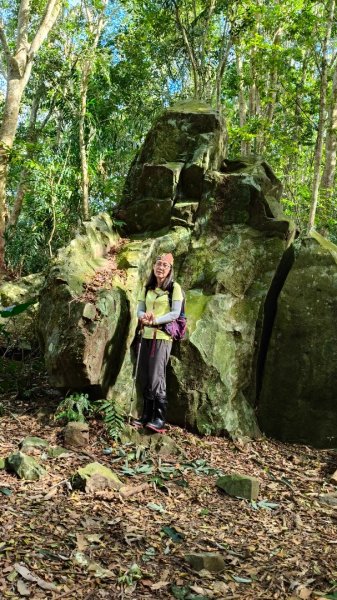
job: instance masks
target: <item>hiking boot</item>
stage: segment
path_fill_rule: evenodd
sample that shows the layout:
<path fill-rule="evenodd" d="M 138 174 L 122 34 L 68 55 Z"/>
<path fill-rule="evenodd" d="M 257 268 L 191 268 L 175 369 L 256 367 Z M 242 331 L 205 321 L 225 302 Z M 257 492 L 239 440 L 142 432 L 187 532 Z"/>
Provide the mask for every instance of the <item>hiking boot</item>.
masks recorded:
<path fill-rule="evenodd" d="M 133 426 L 137 429 L 139 429 L 145 427 L 150 420 L 151 422 L 152 416 L 153 418 L 154 404 L 153 397 L 151 396 L 144 396 L 143 404 L 143 408 L 141 417 L 138 419 L 134 419 L 132 423 Z"/>
<path fill-rule="evenodd" d="M 158 433 L 163 433 L 165 429 L 165 425 L 167 408 L 167 403 L 166 396 L 157 397 L 157 396 L 154 403 L 154 414 L 153 419 L 146 424 L 147 428 Z"/>

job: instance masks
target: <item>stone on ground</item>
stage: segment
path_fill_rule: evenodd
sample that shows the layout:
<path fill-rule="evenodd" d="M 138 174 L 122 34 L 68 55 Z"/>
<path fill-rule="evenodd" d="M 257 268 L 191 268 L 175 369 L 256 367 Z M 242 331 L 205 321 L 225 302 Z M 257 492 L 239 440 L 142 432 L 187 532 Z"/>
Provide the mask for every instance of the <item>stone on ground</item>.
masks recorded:
<path fill-rule="evenodd" d="M 28 436 L 20 442 L 19 447 L 21 451 L 29 455 L 31 454 L 35 454 L 45 449 L 49 446 L 49 442 L 41 438 L 32 436 Z"/>
<path fill-rule="evenodd" d="M 79 489 L 88 493 L 93 493 L 97 491 L 110 490 L 119 490 L 123 485 L 116 474 L 110 469 L 104 465 L 96 462 L 87 464 L 85 467 L 79 468 L 73 476 L 71 481 L 74 489 Z"/>
<path fill-rule="evenodd" d="M 59 458 L 66 457 L 64 456 L 69 456 L 69 450 L 60 446 L 57 446 L 53 447 L 48 447 L 47 452 L 48 458 L 55 458 L 53 459 Z"/>
<path fill-rule="evenodd" d="M 185 558 L 194 570 L 199 571 L 205 569 L 212 573 L 216 573 L 224 570 L 225 566 L 225 562 L 222 556 L 218 553 L 208 552 L 203 553 L 194 553 L 186 554 Z"/>
<path fill-rule="evenodd" d="M 65 427 L 63 433 L 64 439 L 64 443 L 66 447 L 84 448 L 88 445 L 89 441 L 89 427 L 87 423 L 77 422 L 69 422 Z"/>
<path fill-rule="evenodd" d="M 259 482 L 256 478 L 249 476 L 237 474 L 232 474 L 219 477 L 216 482 L 217 487 L 221 489 L 231 496 L 243 498 L 250 500 L 256 500 L 258 496 L 259 492 Z"/>
<path fill-rule="evenodd" d="M 21 452 L 15 452 L 10 455 L 6 460 L 6 469 L 17 474 L 19 478 L 32 481 L 33 480 L 38 480 L 44 476 L 47 472 L 32 456 L 28 456 Z"/>

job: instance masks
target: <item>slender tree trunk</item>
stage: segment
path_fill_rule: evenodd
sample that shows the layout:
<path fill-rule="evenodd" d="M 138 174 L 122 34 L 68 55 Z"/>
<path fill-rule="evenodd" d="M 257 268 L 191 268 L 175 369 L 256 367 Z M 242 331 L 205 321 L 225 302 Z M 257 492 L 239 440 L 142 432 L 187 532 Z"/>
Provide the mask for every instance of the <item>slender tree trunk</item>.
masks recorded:
<path fill-rule="evenodd" d="M 200 96 L 200 92 L 199 71 L 197 61 L 194 50 L 189 40 L 187 35 L 186 30 L 181 20 L 179 8 L 177 3 L 175 3 L 175 14 L 177 26 L 182 35 L 183 40 L 189 57 L 192 71 L 193 82 L 194 86 L 194 98 L 198 100 Z"/>
<path fill-rule="evenodd" d="M 243 62 L 242 57 L 236 49 L 236 65 L 238 77 L 238 89 L 239 111 L 239 122 L 240 128 L 244 127 L 246 123 L 247 113 L 247 107 L 244 90 L 243 71 Z M 245 140 L 241 140 L 241 154 L 244 156 L 248 156 L 250 153 L 250 147 L 249 143 Z"/>
<path fill-rule="evenodd" d="M 85 119 L 87 107 L 87 95 L 89 75 L 90 68 L 90 64 L 87 60 L 83 66 L 80 90 L 80 109 L 79 132 L 79 140 L 81 163 L 81 168 L 82 208 L 82 214 L 83 220 L 87 220 L 90 218 L 89 199 L 89 179 L 88 170 L 87 147 L 85 136 Z"/>
<path fill-rule="evenodd" d="M 90 182 L 88 168 L 88 144 L 85 133 L 85 123 L 87 108 L 87 99 L 88 87 L 94 59 L 94 54 L 98 44 L 101 33 L 106 23 L 104 17 L 104 13 L 108 0 L 102 0 L 102 5 L 98 17 L 95 21 L 94 16 L 88 6 L 84 5 L 84 10 L 88 25 L 90 49 L 85 57 L 81 66 L 80 95 L 79 120 L 79 140 L 81 164 L 81 179 L 82 201 L 82 215 L 84 221 L 90 218 L 89 193 Z"/>
<path fill-rule="evenodd" d="M 27 189 L 27 182 L 29 174 L 29 170 L 24 166 L 21 172 L 20 179 L 13 207 L 8 219 L 8 226 L 15 227 L 22 209 L 23 202 Z M 36 125 L 37 115 L 41 98 L 42 91 L 42 87 L 40 86 L 36 89 L 36 93 L 32 103 L 27 137 L 28 147 L 26 160 L 31 160 L 33 156 L 33 145 L 37 138 L 36 131 Z"/>
<path fill-rule="evenodd" d="M 31 5 L 30 0 L 21 0 L 18 13 L 17 36 L 14 55 L 11 51 L 2 22 L 0 20 L 0 41 L 7 65 L 7 86 L 4 110 L 0 131 L 0 272 L 5 270 L 5 233 L 8 213 L 6 199 L 8 168 L 11 150 L 13 146 L 17 129 L 22 96 L 31 74 L 33 59 L 48 35 L 56 20 L 60 9 L 60 0 L 49 0 L 42 18 L 31 43 L 28 42 L 28 32 L 30 25 L 30 17 Z"/>
<path fill-rule="evenodd" d="M 321 71 L 320 99 L 318 129 L 314 158 L 314 170 L 311 199 L 311 204 L 308 225 L 308 233 L 314 226 L 318 200 L 319 185 L 322 154 L 324 129 L 325 121 L 326 101 L 328 81 L 328 63 L 327 59 L 329 43 L 330 43 L 332 25 L 334 16 L 335 6 L 335 0 L 330 0 L 328 6 L 328 11 L 326 30 L 322 48 Z"/>
<path fill-rule="evenodd" d="M 232 40 L 231 35 L 229 35 L 226 44 L 226 33 L 225 29 L 222 38 L 222 42 L 220 56 L 216 76 L 215 88 L 216 92 L 216 106 L 217 110 L 221 111 L 221 87 L 224 74 L 227 64 L 228 58 L 232 45 Z"/>
<path fill-rule="evenodd" d="M 325 148 L 325 163 L 320 185 L 320 187 L 326 194 L 327 198 L 331 197 L 334 180 L 336 169 L 337 136 L 337 62 L 333 74 L 332 92 L 328 112 L 328 121 Z"/>
<path fill-rule="evenodd" d="M 2 125 L 0 131 L 0 271 L 5 270 L 5 233 L 8 215 L 6 199 L 8 169 L 10 154 L 14 141 L 18 123 L 18 119 L 21 101 L 25 85 L 25 79 L 18 79 L 16 74 L 10 68 Z"/>

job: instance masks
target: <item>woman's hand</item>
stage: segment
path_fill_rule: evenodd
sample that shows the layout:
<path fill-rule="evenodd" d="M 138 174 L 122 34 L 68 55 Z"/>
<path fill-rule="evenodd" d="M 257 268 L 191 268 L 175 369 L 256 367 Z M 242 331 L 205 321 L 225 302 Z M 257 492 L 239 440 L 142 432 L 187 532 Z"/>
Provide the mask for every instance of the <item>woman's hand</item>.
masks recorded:
<path fill-rule="evenodd" d="M 144 314 L 141 320 L 141 323 L 144 325 L 152 325 L 155 319 L 153 312 L 148 312 Z"/>

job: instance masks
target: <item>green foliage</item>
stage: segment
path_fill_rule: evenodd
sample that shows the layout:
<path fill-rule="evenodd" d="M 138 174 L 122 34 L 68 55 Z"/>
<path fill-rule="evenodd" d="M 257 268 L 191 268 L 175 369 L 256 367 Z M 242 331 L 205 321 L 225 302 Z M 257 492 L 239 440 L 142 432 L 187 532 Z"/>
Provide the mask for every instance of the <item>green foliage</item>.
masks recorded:
<path fill-rule="evenodd" d="M 113 439 L 118 439 L 119 435 L 120 435 L 124 428 L 124 418 L 115 402 L 104 399 L 100 399 L 95 402 L 95 411 L 101 415 L 107 431 L 108 435 Z"/>
<path fill-rule="evenodd" d="M 56 420 L 64 419 L 68 422 L 74 421 L 81 422 L 85 422 L 85 414 L 90 414 L 91 408 L 88 394 L 78 393 L 69 396 L 62 400 L 57 409 L 55 417 Z"/>
<path fill-rule="evenodd" d="M 29 307 L 36 303 L 38 300 L 35 298 L 24 303 L 18 304 L 4 308 L 0 310 L 0 317 L 3 318 L 8 318 L 16 316 L 21 313 L 26 311 Z"/>
<path fill-rule="evenodd" d="M 133 563 L 130 567 L 129 569 L 128 569 L 118 577 L 118 582 L 127 586 L 130 586 L 134 584 L 134 582 L 142 578 L 143 576 L 142 572 L 139 566 L 135 563 Z"/>

